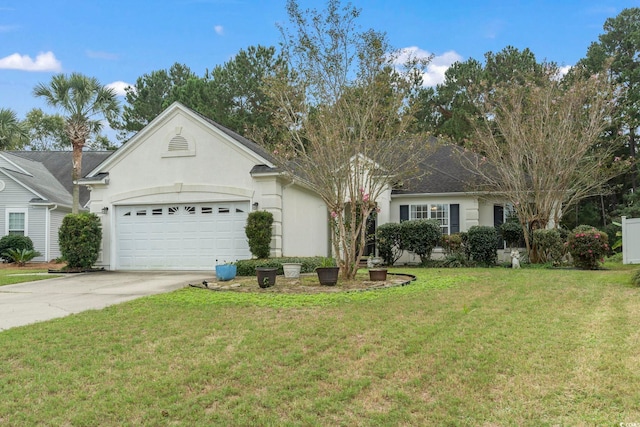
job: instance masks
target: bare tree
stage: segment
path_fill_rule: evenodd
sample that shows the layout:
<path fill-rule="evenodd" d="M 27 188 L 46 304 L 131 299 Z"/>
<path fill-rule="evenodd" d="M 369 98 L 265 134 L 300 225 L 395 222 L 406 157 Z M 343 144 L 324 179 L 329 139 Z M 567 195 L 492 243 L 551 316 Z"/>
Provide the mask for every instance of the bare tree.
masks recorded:
<path fill-rule="evenodd" d="M 601 137 L 611 120 L 617 94 L 604 75 L 582 76 L 575 75 L 561 80 L 554 67 L 548 67 L 546 78 L 538 78 L 523 84 L 504 85 L 482 94 L 481 111 L 484 119 L 476 122 L 474 139 L 468 146 L 480 156 L 467 159 L 477 159 L 472 166 L 482 178 L 485 189 L 513 204 L 524 231 L 527 250 L 531 249 L 531 231 L 560 223 L 564 209 L 587 197 L 602 193 L 609 179 L 622 172 L 628 163 L 614 158 L 615 144 L 601 144 Z"/>
<path fill-rule="evenodd" d="M 302 175 L 328 206 L 332 233 L 333 254 L 337 257 L 343 279 L 354 277 L 366 243 L 366 220 L 377 208 L 376 200 L 388 189 L 391 182 L 418 173 L 417 164 L 427 149 L 426 138 L 411 137 L 406 131 L 413 121 L 414 98 L 427 59 L 402 58 L 403 52 L 390 50 L 384 34 L 372 30 L 357 32 L 355 22 L 361 12 L 351 6 L 341 7 L 338 0 L 327 1 L 326 11 L 308 10 L 303 13 L 295 1 L 291 0 L 286 4 L 291 27 L 281 27 L 283 38 L 283 53 L 287 63 L 276 77 L 268 82 L 270 94 L 283 125 L 292 135 L 274 152 L 282 159 L 282 167 L 293 174 Z"/>

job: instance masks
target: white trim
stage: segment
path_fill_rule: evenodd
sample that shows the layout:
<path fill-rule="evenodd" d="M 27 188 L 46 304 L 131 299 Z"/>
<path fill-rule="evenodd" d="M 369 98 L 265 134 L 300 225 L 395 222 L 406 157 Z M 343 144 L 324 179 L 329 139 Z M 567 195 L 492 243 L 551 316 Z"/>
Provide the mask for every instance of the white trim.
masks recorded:
<path fill-rule="evenodd" d="M 9 218 L 11 213 L 24 213 L 24 231 L 23 235 L 28 236 L 28 208 L 11 208 L 7 207 L 5 210 L 5 235 L 9 235 Z"/>

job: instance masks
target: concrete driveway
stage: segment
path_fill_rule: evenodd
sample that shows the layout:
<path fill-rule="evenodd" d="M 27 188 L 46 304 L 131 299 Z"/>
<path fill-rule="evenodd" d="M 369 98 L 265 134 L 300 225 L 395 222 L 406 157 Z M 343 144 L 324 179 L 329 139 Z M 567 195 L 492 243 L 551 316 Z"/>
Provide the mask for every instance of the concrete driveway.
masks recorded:
<path fill-rule="evenodd" d="M 205 271 L 191 272 L 112 272 L 107 271 L 67 275 L 62 277 L 12 285 L 0 286 L 0 331 L 10 328 L 61 317 L 91 309 L 100 309 L 144 296 L 167 292 L 187 286 L 191 283 L 200 283 L 203 279 L 211 280 L 215 273 Z"/>

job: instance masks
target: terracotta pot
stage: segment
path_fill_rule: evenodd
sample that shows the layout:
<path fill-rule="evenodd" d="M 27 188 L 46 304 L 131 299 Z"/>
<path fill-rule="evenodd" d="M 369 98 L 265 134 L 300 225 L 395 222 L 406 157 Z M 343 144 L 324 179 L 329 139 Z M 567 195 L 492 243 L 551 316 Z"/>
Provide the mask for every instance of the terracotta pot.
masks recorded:
<path fill-rule="evenodd" d="M 387 275 L 387 269 L 369 269 L 369 276 L 371 281 L 386 281 Z"/>
<path fill-rule="evenodd" d="M 316 270 L 320 284 L 328 286 L 333 286 L 337 284 L 339 271 L 339 267 L 317 267 Z"/>
<path fill-rule="evenodd" d="M 275 285 L 277 273 L 278 269 L 269 267 L 257 267 L 256 271 L 258 283 L 261 288 L 267 288 L 271 286 Z"/>

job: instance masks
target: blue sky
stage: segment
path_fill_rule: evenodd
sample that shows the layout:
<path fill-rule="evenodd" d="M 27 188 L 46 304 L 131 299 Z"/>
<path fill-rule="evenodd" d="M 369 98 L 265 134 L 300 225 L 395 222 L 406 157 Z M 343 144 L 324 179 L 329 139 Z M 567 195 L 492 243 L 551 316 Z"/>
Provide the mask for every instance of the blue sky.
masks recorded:
<path fill-rule="evenodd" d="M 275 23 L 286 23 L 285 0 L 0 0 L 0 107 L 11 108 L 22 118 L 31 108 L 39 107 L 49 111 L 40 100 L 32 96 L 33 87 L 40 82 L 48 82 L 53 74 L 77 72 L 96 77 L 105 85 L 111 85 L 119 91 L 145 73 L 168 68 L 175 62 L 185 63 L 198 75 L 228 60 L 241 49 L 253 45 L 276 45 L 280 39 Z M 568 67 L 584 56 L 590 43 L 597 40 L 605 20 L 630 7 L 640 7 L 640 0 L 483 0 L 352 0 L 353 4 L 363 10 L 359 23 L 363 29 L 371 28 L 386 32 L 392 45 L 397 48 L 414 48 L 436 55 L 426 79 L 428 84 L 438 83 L 447 67 L 456 60 L 481 59 L 487 51 L 499 51 L 509 44 L 521 49 L 530 48 L 539 60 L 546 59 Z M 303 8 L 323 8 L 325 2 L 317 0 L 298 0 Z"/>

